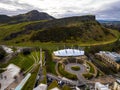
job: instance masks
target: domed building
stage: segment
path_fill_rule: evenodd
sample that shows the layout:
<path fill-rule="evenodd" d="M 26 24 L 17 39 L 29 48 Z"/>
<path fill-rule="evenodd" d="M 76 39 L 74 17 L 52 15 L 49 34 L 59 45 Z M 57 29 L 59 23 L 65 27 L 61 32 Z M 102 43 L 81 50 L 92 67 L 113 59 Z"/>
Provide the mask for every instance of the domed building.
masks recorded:
<path fill-rule="evenodd" d="M 82 60 L 82 61 L 88 57 L 85 56 L 85 52 L 83 50 L 75 49 L 60 49 L 62 50 L 54 51 L 53 54 L 53 59 L 56 61 L 62 61 L 66 60 L 70 58 L 75 58 L 71 60 L 78 60 L 76 61 L 72 61 L 75 62 Z"/>
<path fill-rule="evenodd" d="M 62 57 L 77 56 L 81 56 L 84 55 L 84 51 L 83 50 L 71 49 L 63 49 L 61 50 L 60 50 L 53 52 L 55 56 Z"/>

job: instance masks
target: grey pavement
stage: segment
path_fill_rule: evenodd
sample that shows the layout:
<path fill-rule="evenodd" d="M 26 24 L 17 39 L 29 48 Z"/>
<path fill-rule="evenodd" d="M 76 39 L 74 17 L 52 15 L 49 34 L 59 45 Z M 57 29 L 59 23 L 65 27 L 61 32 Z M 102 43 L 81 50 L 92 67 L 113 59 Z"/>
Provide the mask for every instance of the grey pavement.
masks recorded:
<path fill-rule="evenodd" d="M 77 76 L 79 81 L 81 82 L 79 83 L 83 83 L 87 81 L 86 80 L 82 75 L 82 74 L 87 72 L 86 67 L 84 65 L 75 63 L 72 63 L 65 65 L 65 70 L 71 73 L 76 75 Z M 79 71 L 75 71 L 70 68 L 73 66 L 79 66 L 80 68 L 80 70 Z"/>

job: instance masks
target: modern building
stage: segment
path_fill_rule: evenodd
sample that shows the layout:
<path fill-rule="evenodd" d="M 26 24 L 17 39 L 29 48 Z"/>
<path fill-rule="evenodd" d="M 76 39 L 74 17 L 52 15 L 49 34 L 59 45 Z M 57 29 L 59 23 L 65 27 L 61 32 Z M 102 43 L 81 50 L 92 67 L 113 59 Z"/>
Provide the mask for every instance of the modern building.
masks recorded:
<path fill-rule="evenodd" d="M 103 51 L 99 51 L 101 52 L 95 54 L 98 59 L 99 59 L 108 65 L 109 67 L 114 68 L 115 71 L 118 71 L 120 68 L 120 64 L 116 63 L 120 60 L 120 55 L 114 52 Z"/>

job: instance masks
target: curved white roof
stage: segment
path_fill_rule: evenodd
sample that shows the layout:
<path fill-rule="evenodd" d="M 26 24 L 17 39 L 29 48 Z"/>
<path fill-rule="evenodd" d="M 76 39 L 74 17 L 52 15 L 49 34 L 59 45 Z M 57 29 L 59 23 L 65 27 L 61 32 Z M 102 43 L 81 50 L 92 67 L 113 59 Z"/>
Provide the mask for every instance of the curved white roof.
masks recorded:
<path fill-rule="evenodd" d="M 60 50 L 53 52 L 55 55 L 56 56 L 77 56 L 84 55 L 84 51 L 83 50 L 71 49 L 62 49 L 64 50 Z"/>

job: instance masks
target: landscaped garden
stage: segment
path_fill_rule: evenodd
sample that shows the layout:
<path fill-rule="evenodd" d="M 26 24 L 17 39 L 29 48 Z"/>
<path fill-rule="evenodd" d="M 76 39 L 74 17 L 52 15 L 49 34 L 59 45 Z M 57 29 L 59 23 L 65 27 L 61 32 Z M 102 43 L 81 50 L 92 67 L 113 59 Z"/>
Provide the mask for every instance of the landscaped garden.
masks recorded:
<path fill-rule="evenodd" d="M 50 73 L 57 75 L 56 70 L 55 72 L 55 67 L 56 63 L 53 61 L 51 53 L 49 50 L 45 50 L 45 54 L 46 64 L 46 70 L 49 74 Z"/>
<path fill-rule="evenodd" d="M 72 66 L 71 69 L 75 71 L 79 71 L 80 69 L 80 67 L 78 66 Z"/>
<path fill-rule="evenodd" d="M 68 78 L 68 79 L 77 80 L 77 76 L 74 74 L 70 73 L 66 71 L 65 72 L 65 67 L 62 63 L 58 63 L 58 72 L 59 72 L 61 76 Z"/>
<path fill-rule="evenodd" d="M 39 65 L 35 67 L 31 73 L 31 76 L 30 77 L 22 89 L 23 90 L 32 90 L 34 87 L 37 75 L 38 71 L 40 67 L 40 65 Z"/>
<path fill-rule="evenodd" d="M 84 73 L 83 75 L 86 79 L 90 79 L 97 75 L 97 71 L 93 64 L 90 62 L 86 61 L 86 64 L 88 68 L 88 73 Z"/>

